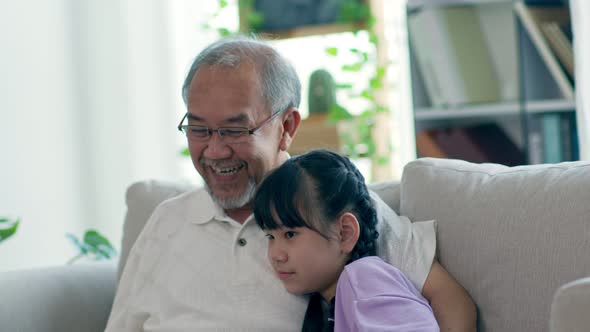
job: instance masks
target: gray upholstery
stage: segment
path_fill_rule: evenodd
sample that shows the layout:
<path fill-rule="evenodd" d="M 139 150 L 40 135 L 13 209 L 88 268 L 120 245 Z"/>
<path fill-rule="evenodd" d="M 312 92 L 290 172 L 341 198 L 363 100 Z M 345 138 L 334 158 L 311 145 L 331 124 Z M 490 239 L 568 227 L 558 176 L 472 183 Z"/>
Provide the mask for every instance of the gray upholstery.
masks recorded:
<path fill-rule="evenodd" d="M 475 164 L 454 160 L 422 159 L 408 164 L 404 170 L 401 187 L 401 213 L 413 220 L 437 219 L 437 248 L 441 262 L 469 292 L 477 304 L 480 315 L 479 326 L 481 331 L 548 331 L 551 302 L 557 288 L 567 282 L 590 275 L 590 164 L 581 162 L 517 167 L 512 168 L 493 164 Z"/>
<path fill-rule="evenodd" d="M 570 163 L 512 168 L 490 164 L 478 165 L 458 161 L 423 159 L 407 164 L 401 183 L 391 181 L 370 185 L 394 210 L 415 220 L 437 219 L 438 252 L 440 261 L 466 288 L 477 303 L 480 315 L 479 330 L 488 332 L 523 331 L 548 331 L 551 325 L 551 332 L 587 331 L 589 325 L 587 313 L 590 299 L 590 280 L 583 280 L 566 286 L 558 291 L 559 286 L 576 279 L 590 276 L 590 261 L 587 257 L 590 247 L 590 163 Z M 103 331 L 116 288 L 117 266 L 110 264 L 78 265 L 0 273 L 0 297 L 3 303 L 0 312 L 0 330 L 22 332 Z M 130 248 L 152 212 L 159 203 L 190 188 L 186 185 L 155 181 L 143 181 L 131 185 L 127 192 L 128 211 L 125 219 L 123 240 L 119 265 L 124 266 Z"/>
<path fill-rule="evenodd" d="M 104 331 L 114 296 L 116 285 L 116 264 L 111 263 L 103 263 L 83 264 L 0 273 L 0 298 L 2 302 L 0 313 L 0 331 L 15 332 L 58 332 L 71 331 L 100 332 Z"/>

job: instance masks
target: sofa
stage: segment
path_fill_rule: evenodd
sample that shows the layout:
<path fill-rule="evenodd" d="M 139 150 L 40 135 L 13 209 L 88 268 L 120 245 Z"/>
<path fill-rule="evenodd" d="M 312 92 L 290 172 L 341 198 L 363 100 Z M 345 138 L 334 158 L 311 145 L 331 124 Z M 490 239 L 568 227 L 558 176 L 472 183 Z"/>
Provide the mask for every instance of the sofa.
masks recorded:
<path fill-rule="evenodd" d="M 478 331 L 541 331 L 563 332 L 590 331 L 590 163 L 582 162 L 512 167 L 493 164 L 476 164 L 455 160 L 425 158 L 407 163 L 401 181 L 389 181 L 370 185 L 394 210 L 414 221 L 437 219 L 437 256 L 442 265 L 465 287 L 478 307 Z M 186 186 L 158 181 L 143 181 L 130 185 L 126 195 L 128 209 L 124 224 L 124 234 L 118 263 L 85 264 L 0 273 L 0 297 L 3 303 L 0 312 L 0 330 L 24 332 L 79 331 L 91 332 L 104 330 L 117 284 L 118 277 L 133 243 L 154 208 L 162 201 L 190 189 Z"/>

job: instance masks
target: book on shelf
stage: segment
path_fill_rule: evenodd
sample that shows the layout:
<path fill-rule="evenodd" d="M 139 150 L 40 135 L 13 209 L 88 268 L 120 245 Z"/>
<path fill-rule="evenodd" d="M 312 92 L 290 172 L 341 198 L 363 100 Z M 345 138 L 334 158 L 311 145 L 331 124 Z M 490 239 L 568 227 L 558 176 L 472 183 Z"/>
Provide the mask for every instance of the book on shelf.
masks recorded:
<path fill-rule="evenodd" d="M 542 27 L 544 24 L 554 22 L 560 25 L 565 25 L 569 24 L 569 12 L 567 7 L 551 5 L 533 5 L 527 4 L 521 1 L 517 1 L 514 6 L 517 16 L 522 24 L 535 47 L 557 85 L 563 97 L 567 99 L 574 99 L 574 92 L 572 84 L 567 76 L 565 71 L 560 63 L 556 54 L 552 49 L 545 33 L 543 33 Z"/>
<path fill-rule="evenodd" d="M 488 161 L 483 153 L 469 139 L 465 134 L 462 128 L 432 128 L 434 129 L 424 130 L 419 133 L 416 138 L 418 153 L 419 157 L 427 157 L 446 158 L 467 160 L 471 162 L 480 163 Z"/>
<path fill-rule="evenodd" d="M 570 24 L 565 24 L 554 21 L 546 22 L 541 24 L 541 29 L 548 42 L 551 49 L 555 54 L 561 64 L 565 69 L 568 76 L 573 83 L 574 79 L 574 59 L 572 43 L 572 36 Z"/>
<path fill-rule="evenodd" d="M 464 129 L 468 138 L 483 152 L 489 162 L 503 164 L 509 166 L 525 165 L 525 155 L 521 148 L 517 146 L 501 127 L 494 123 L 486 123 L 484 124 L 467 127 Z"/>
<path fill-rule="evenodd" d="M 460 159 L 476 163 L 492 162 L 512 166 L 524 164 L 525 160 L 524 155 L 520 148 L 514 143 L 498 125 L 491 123 L 468 127 L 435 128 L 422 131 L 417 136 L 418 155 L 422 157 L 432 157 Z M 437 150 L 429 150 L 428 146 L 435 146 Z"/>
<path fill-rule="evenodd" d="M 432 130 L 432 134 L 438 144 L 449 157 L 455 159 L 460 159 L 476 163 L 482 163 L 490 161 L 485 154 L 468 136 L 464 128 L 458 127 L 453 127 L 451 128 L 440 128 Z"/>
<path fill-rule="evenodd" d="M 563 145 L 561 133 L 561 123 L 560 114 L 556 113 L 548 113 L 542 115 L 543 141 L 544 163 L 558 163 L 564 160 L 562 145 Z"/>
<path fill-rule="evenodd" d="M 565 161 L 574 161 L 579 160 L 579 146 L 577 134 L 576 117 L 575 112 L 558 112 L 556 113 L 546 113 L 534 115 L 528 118 L 527 122 L 528 138 L 529 143 L 528 150 L 529 164 L 553 163 L 557 163 Z"/>
<path fill-rule="evenodd" d="M 576 112 L 561 112 L 560 115 L 560 131 L 562 147 L 562 161 L 575 161 L 579 160 L 579 146 L 577 133 Z"/>
<path fill-rule="evenodd" d="M 528 157 L 528 164 L 541 164 L 544 162 L 543 145 L 543 136 L 542 125 L 540 119 L 536 116 L 531 116 L 527 118 L 527 123 L 526 127 L 528 140 L 528 149 L 527 153 Z"/>
<path fill-rule="evenodd" d="M 417 152 L 419 157 L 447 158 L 449 158 L 447 154 L 443 151 L 434 139 L 429 131 L 422 131 L 416 134 L 416 142 Z"/>
<path fill-rule="evenodd" d="M 416 12 L 409 15 L 408 20 L 410 43 L 415 55 L 416 63 L 422 75 L 427 94 L 433 106 L 440 107 L 452 107 L 460 105 L 490 102 L 500 100 L 500 88 L 492 59 L 476 12 L 473 6 L 455 6 L 451 7 L 425 7 Z"/>

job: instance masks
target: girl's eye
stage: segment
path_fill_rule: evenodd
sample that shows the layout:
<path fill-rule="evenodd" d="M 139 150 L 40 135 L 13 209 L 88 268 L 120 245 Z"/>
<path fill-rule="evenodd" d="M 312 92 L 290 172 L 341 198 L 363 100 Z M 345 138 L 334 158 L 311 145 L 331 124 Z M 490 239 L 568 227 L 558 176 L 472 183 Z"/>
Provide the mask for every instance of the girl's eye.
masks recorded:
<path fill-rule="evenodd" d="M 289 239 L 294 237 L 296 234 L 296 232 L 292 231 L 288 231 L 284 233 L 285 238 Z"/>
<path fill-rule="evenodd" d="M 269 240 L 273 240 L 274 238 L 274 236 L 270 234 L 265 234 L 265 237 Z"/>

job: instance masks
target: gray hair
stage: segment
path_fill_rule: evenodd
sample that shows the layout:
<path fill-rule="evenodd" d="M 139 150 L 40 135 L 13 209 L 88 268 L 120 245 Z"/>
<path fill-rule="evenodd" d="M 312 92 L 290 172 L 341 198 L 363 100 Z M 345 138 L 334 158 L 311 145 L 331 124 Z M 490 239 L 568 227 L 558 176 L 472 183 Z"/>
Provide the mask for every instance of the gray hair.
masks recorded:
<path fill-rule="evenodd" d="M 301 84 L 293 66 L 271 46 L 264 42 L 251 37 L 239 36 L 219 40 L 210 45 L 198 54 L 191 66 L 185 79 L 182 89 L 182 96 L 186 106 L 188 103 L 188 95 L 193 77 L 201 67 L 216 65 L 232 68 L 238 68 L 243 61 L 253 63 L 262 87 L 262 94 L 268 109 L 273 113 L 279 112 L 291 107 L 299 107 L 301 96 Z"/>

